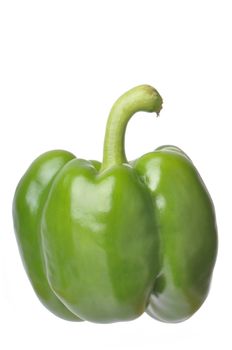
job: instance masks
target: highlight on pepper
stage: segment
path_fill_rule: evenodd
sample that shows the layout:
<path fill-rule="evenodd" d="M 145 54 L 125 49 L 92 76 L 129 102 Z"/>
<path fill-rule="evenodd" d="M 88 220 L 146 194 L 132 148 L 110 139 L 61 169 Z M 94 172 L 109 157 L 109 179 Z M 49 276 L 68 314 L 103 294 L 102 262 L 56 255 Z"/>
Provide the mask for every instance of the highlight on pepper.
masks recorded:
<path fill-rule="evenodd" d="M 178 147 L 168 145 L 157 148 L 131 162 L 127 160 L 124 147 L 125 133 L 128 121 L 138 111 L 159 113 L 162 107 L 162 98 L 154 88 L 148 85 L 141 85 L 130 90 L 121 96 L 112 107 L 106 127 L 103 156 L 103 162 L 82 159 L 65 150 L 54 150 L 43 154 L 34 161 L 21 179 L 16 189 L 13 202 L 13 217 L 15 232 L 21 256 L 28 276 L 35 292 L 44 306 L 54 314 L 66 320 L 105 323 L 133 320 L 146 312 L 153 318 L 165 322 L 178 322 L 186 320 L 198 310 L 207 296 L 217 253 L 217 229 L 213 203 L 204 183 L 197 170 L 188 156 Z"/>

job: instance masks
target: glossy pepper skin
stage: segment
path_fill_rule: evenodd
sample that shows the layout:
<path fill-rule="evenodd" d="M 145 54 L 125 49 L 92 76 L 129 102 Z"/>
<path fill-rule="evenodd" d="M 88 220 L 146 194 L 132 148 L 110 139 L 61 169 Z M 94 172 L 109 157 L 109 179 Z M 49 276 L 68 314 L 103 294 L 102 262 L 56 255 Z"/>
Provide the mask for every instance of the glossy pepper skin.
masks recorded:
<path fill-rule="evenodd" d="M 73 154 L 60 150 L 45 153 L 35 160 L 21 180 L 15 192 L 13 214 L 15 230 L 23 262 L 34 289 L 45 306 L 56 315 L 65 319 L 76 321 L 85 320 L 101 323 L 131 320 L 137 318 L 145 311 L 154 318 L 166 322 L 180 322 L 190 317 L 202 304 L 207 296 L 217 252 L 217 230 L 213 203 L 201 178 L 190 159 L 176 146 L 164 146 L 144 155 L 133 162 L 128 162 L 125 155 L 124 146 L 125 131 L 128 121 L 137 111 L 160 112 L 163 100 L 155 89 L 147 85 L 142 85 L 130 90 L 119 98 L 113 106 L 107 123 L 104 146 L 103 163 L 75 158 Z"/>

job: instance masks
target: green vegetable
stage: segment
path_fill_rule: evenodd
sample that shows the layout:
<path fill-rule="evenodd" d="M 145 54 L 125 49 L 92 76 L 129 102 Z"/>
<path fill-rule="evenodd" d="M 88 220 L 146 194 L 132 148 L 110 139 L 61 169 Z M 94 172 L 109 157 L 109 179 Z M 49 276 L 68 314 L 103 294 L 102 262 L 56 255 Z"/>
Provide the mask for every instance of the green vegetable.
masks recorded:
<path fill-rule="evenodd" d="M 168 322 L 178 322 L 189 318 L 201 305 L 207 296 L 217 251 L 217 231 L 213 204 L 204 184 L 192 162 L 179 148 L 172 146 L 163 146 L 130 163 L 127 161 L 124 150 L 124 139 L 126 127 L 129 120 L 137 111 L 160 112 L 162 105 L 162 99 L 156 90 L 150 86 L 144 85 L 130 90 L 118 99 L 111 110 L 106 129 L 103 163 L 79 159 L 69 152 L 58 150 L 45 153 L 35 160 L 21 180 L 16 190 L 13 206 L 13 216 L 16 235 L 24 265 L 36 293 L 44 305 L 57 316 L 74 321 L 86 320 L 94 322 L 105 323 L 135 319 L 145 311 L 154 318 Z"/>

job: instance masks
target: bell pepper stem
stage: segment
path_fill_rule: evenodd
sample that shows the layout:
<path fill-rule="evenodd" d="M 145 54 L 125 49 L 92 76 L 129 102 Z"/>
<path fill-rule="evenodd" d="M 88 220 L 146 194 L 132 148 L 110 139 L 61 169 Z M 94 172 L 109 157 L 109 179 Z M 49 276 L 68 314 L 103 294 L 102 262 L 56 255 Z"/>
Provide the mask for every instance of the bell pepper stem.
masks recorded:
<path fill-rule="evenodd" d="M 103 159 L 101 170 L 102 171 L 112 166 L 127 163 L 124 146 L 125 133 L 128 121 L 137 112 L 141 111 L 152 112 L 156 112 L 158 115 L 162 107 L 162 99 L 158 92 L 151 86 L 147 85 L 140 85 L 130 90 L 121 96 L 114 104 L 110 112 L 107 123 L 104 142 Z"/>

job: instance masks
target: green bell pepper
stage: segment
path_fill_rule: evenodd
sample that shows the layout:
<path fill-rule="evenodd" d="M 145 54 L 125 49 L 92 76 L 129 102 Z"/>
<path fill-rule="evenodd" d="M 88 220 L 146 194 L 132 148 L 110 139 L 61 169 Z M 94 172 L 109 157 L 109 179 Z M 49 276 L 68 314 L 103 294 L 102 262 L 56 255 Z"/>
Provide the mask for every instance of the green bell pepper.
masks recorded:
<path fill-rule="evenodd" d="M 58 150 L 47 152 L 35 160 L 20 181 L 15 193 L 13 204 L 13 215 L 15 231 L 21 255 L 28 275 L 34 289 L 43 304 L 52 312 L 63 319 L 77 321 L 85 320 L 101 323 L 105 323 L 135 319 L 145 311 L 154 318 L 166 322 L 178 322 L 189 318 L 203 303 L 207 295 L 217 252 L 217 230 L 213 204 L 209 194 L 199 174 L 190 159 L 179 148 L 172 146 L 163 146 L 129 163 L 126 158 L 124 148 L 124 139 L 126 127 L 129 120 L 137 111 L 143 111 L 159 113 L 162 107 L 162 98 L 152 86 L 143 85 L 134 88 L 120 97 L 113 106 L 108 119 L 105 137 L 103 163 L 79 159 L 69 152 Z"/>

